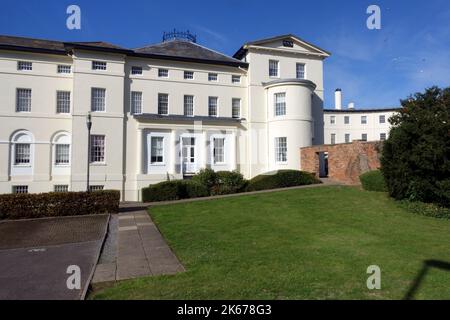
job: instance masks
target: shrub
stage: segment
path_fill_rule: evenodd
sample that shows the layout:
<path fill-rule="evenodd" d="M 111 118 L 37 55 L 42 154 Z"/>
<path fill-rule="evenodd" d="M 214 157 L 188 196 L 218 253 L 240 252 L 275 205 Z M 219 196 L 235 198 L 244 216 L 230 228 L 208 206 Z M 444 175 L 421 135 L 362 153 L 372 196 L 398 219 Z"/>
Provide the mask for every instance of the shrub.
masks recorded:
<path fill-rule="evenodd" d="M 385 183 L 384 178 L 380 170 L 373 170 L 360 175 L 360 179 L 362 186 L 364 190 L 371 191 L 386 192 L 387 188 Z"/>
<path fill-rule="evenodd" d="M 450 209 L 448 208 L 442 207 L 432 203 L 426 203 L 415 201 L 401 200 L 399 202 L 400 206 L 411 212 L 415 214 L 432 217 L 437 218 L 446 219 L 450 219 Z"/>
<path fill-rule="evenodd" d="M 211 194 L 215 195 L 228 194 L 236 193 L 244 191 L 247 184 L 247 181 L 244 179 L 242 174 L 236 171 L 220 171 L 216 173 L 217 180 L 217 184 L 211 188 Z"/>
<path fill-rule="evenodd" d="M 384 144 L 381 161 L 381 169 L 390 195 L 398 200 L 404 199 L 438 204 L 445 207 L 450 207 L 450 141 L 449 137 L 450 129 L 450 88 L 442 89 L 433 87 L 422 93 L 418 93 L 401 102 L 403 108 L 388 120 L 392 126 L 389 137 Z"/>
<path fill-rule="evenodd" d="M 206 187 L 208 189 L 206 190 L 211 190 L 213 186 L 217 185 L 217 175 L 215 171 L 209 168 L 205 168 L 200 170 L 198 174 L 197 174 L 192 177 L 192 181 L 194 181 Z"/>
<path fill-rule="evenodd" d="M 158 183 L 142 189 L 142 198 L 144 202 L 153 202 L 175 200 L 190 198 L 209 196 L 209 192 L 207 188 L 203 185 L 195 181 L 189 180 L 174 180 L 172 181 L 166 181 Z"/>
<path fill-rule="evenodd" d="M 116 190 L 100 190 L 102 191 L 84 192 L 65 192 L 61 193 L 57 192 L 34 194 L 6 194 L 0 195 L 0 219 L 19 219 L 48 217 L 81 215 L 92 214 L 115 213 L 119 211 L 120 192 Z"/>
<path fill-rule="evenodd" d="M 321 183 L 321 181 L 316 178 L 314 174 L 302 171 L 294 170 L 280 170 L 275 173 L 268 173 L 257 176 L 250 180 L 247 187 L 247 191 L 253 191 L 271 189 L 313 184 Z"/>

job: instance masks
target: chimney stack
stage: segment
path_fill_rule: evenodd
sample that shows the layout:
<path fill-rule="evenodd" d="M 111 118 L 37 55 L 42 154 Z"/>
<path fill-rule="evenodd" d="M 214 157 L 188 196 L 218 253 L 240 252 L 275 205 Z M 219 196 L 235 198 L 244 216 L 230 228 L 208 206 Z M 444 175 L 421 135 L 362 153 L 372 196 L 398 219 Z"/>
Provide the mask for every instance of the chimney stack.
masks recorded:
<path fill-rule="evenodd" d="M 351 110 L 352 110 L 356 107 L 355 106 L 354 102 L 350 102 L 348 105 L 348 109 Z"/>
<path fill-rule="evenodd" d="M 339 88 L 338 87 L 335 91 L 335 108 L 336 110 L 340 110 L 342 107 L 342 90 Z"/>

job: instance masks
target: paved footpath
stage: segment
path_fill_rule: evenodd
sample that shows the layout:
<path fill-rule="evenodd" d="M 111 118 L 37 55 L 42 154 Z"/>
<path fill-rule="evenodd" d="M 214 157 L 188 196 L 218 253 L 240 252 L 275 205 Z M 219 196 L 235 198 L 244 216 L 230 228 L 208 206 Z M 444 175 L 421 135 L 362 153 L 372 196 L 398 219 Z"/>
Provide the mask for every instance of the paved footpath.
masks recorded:
<path fill-rule="evenodd" d="M 146 206 L 142 205 L 130 204 L 132 205 L 123 205 L 121 211 L 118 216 L 118 224 L 109 233 L 117 232 L 116 238 L 116 256 L 112 259 L 105 259 L 98 264 L 93 279 L 93 283 L 130 279 L 145 276 L 173 274 L 186 271 L 175 255 L 169 247 L 146 211 Z"/>

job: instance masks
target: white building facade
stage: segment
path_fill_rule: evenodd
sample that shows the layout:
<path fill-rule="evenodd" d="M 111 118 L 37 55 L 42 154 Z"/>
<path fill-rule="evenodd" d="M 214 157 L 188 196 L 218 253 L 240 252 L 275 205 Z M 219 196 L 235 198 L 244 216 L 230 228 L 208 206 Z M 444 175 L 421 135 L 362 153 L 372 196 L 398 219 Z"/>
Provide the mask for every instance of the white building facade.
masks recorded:
<path fill-rule="evenodd" d="M 390 128 L 389 118 L 398 111 L 398 108 L 355 109 L 354 104 L 350 103 L 347 108 L 342 109 L 342 94 L 341 89 L 336 89 L 335 94 L 335 105 L 334 109 L 324 109 L 324 144 L 350 143 L 354 140 L 371 141 L 382 141 L 388 139 Z"/>
<path fill-rule="evenodd" d="M 232 58 L 185 39 L 174 39 L 132 50 L 101 42 L 75 43 L 0 36 L 0 193 L 22 192 L 83 191 L 87 189 L 87 170 L 89 165 L 90 189 L 116 189 L 121 191 L 122 200 L 141 200 L 141 188 L 168 179 L 182 179 L 206 167 L 216 170 L 238 170 L 247 178 L 278 169 L 300 169 L 300 148 L 316 144 L 330 143 L 331 132 L 330 117 L 335 116 L 337 128 L 342 111 L 334 110 L 335 114 L 323 111 L 323 61 L 329 53 L 293 35 L 285 35 L 244 44 Z M 92 126 L 88 149 L 87 114 L 91 114 Z M 353 111 L 351 123 L 356 125 L 359 115 Z M 352 139 L 358 138 L 359 129 L 354 129 Z M 368 132 L 368 140 L 375 138 L 374 133 Z"/>

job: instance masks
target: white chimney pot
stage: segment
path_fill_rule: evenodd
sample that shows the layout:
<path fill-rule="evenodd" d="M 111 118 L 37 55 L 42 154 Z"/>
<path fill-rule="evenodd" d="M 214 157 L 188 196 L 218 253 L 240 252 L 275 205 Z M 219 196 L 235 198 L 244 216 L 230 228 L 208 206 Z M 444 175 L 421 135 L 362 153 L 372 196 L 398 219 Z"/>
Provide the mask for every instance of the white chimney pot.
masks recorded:
<path fill-rule="evenodd" d="M 342 109 L 342 93 L 341 89 L 336 89 L 335 92 L 335 109 L 338 110 Z"/>

